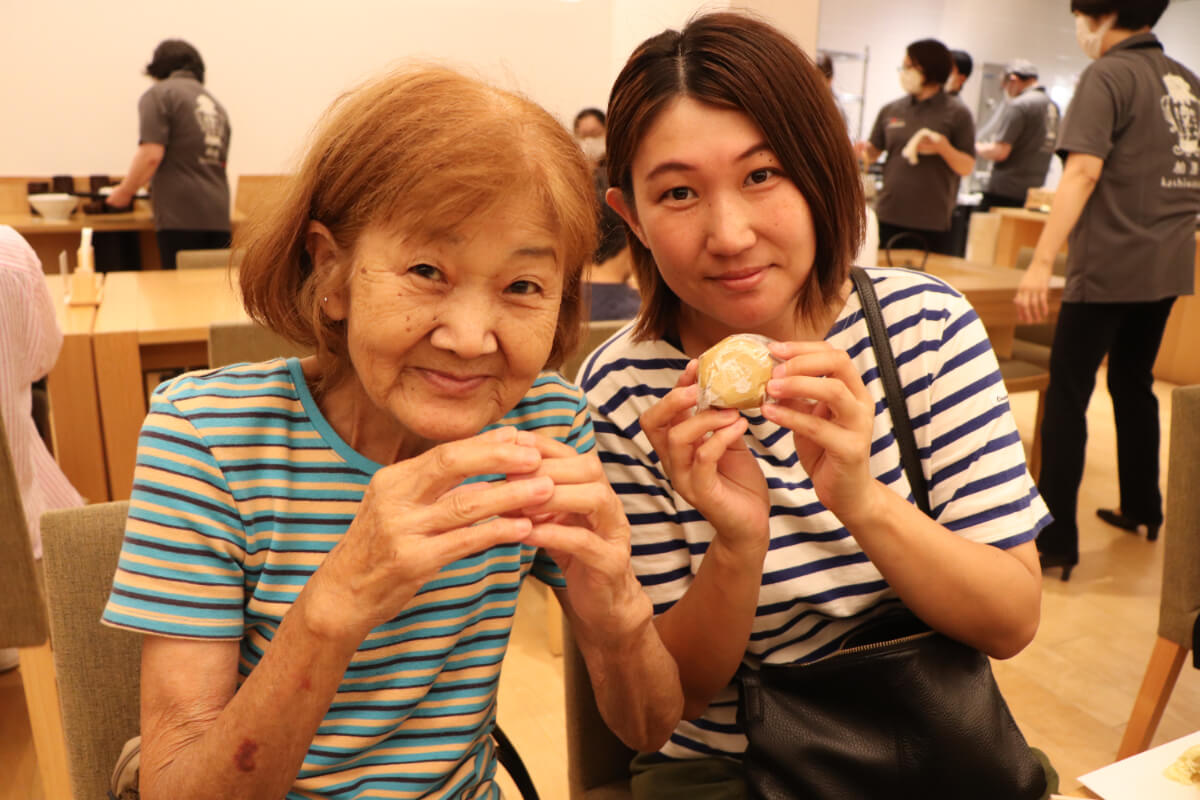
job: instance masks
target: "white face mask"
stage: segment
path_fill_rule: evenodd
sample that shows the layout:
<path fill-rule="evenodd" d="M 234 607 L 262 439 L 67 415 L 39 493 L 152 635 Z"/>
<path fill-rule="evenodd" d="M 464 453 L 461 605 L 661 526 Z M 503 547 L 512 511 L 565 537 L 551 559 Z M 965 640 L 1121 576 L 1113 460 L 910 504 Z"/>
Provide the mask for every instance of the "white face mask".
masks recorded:
<path fill-rule="evenodd" d="M 593 162 L 597 162 L 603 158 L 605 154 L 605 139 L 601 136 L 583 137 L 577 140 L 586 157 Z"/>
<path fill-rule="evenodd" d="M 1099 25 L 1094 32 L 1090 30 L 1087 15 L 1077 14 L 1075 20 L 1077 41 L 1081 49 L 1089 58 L 1094 60 L 1100 57 L 1102 53 L 1102 42 L 1105 34 L 1112 28 L 1115 17 L 1111 16 Z"/>
<path fill-rule="evenodd" d="M 919 94 L 924 85 L 924 77 L 920 70 L 913 67 L 902 68 L 899 77 L 900 85 L 904 92 L 911 95 Z"/>

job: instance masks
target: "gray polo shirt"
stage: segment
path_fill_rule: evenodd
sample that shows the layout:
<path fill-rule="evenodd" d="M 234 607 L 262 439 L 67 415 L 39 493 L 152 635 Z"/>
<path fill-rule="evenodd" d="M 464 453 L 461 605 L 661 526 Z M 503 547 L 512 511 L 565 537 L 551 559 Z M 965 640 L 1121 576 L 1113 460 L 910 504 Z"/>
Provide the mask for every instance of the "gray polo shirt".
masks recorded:
<path fill-rule="evenodd" d="M 928 128 L 946 136 L 955 148 L 970 155 L 975 153 L 975 131 L 973 119 L 963 103 L 940 90 L 936 95 L 921 101 L 909 95 L 885 105 L 878 114 L 869 141 L 877 149 L 886 153 L 883 188 L 876 202 L 875 209 L 879 220 L 893 225 L 936 231 L 949 230 L 956 201 L 960 178 L 940 155 L 922 155 L 914 167 L 902 156 L 902 149 L 921 128 Z"/>
<path fill-rule="evenodd" d="M 151 181 L 152 202 L 156 229 L 230 231 L 230 204 L 226 168 L 231 129 L 226 112 L 190 71 L 178 70 L 145 92 L 139 100 L 139 144 L 156 143 L 165 147 L 163 159 Z"/>
<path fill-rule="evenodd" d="M 1102 175 L 1070 235 L 1067 280 L 1063 299 L 1070 302 L 1149 302 L 1193 292 L 1196 216 L 1200 211 L 1200 81 L 1191 71 L 1165 55 L 1155 35 L 1147 33 L 1128 38 L 1090 65 L 1081 77 L 1074 97 L 1063 120 L 1058 145 L 1060 153 L 1084 153 L 1104 159 Z"/>
<path fill-rule="evenodd" d="M 1060 112 L 1042 87 L 1033 87 L 1000 106 L 979 136 L 982 141 L 1003 143 L 1011 146 L 1010 157 L 994 164 L 987 188 L 989 193 L 1024 202 L 1028 189 L 1042 186 L 1054 154 L 1059 130 Z"/>

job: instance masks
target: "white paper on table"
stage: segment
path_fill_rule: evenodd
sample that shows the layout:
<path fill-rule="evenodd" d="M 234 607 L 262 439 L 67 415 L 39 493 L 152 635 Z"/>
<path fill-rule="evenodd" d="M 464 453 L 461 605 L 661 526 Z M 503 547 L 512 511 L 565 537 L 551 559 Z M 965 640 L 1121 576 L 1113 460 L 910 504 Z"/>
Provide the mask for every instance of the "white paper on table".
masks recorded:
<path fill-rule="evenodd" d="M 1094 793 L 1108 800 L 1200 800 L 1200 787 L 1181 784 L 1167 778 L 1163 772 L 1189 748 L 1200 743 L 1200 731 L 1191 734 L 1114 763 L 1079 777 L 1080 782 Z"/>

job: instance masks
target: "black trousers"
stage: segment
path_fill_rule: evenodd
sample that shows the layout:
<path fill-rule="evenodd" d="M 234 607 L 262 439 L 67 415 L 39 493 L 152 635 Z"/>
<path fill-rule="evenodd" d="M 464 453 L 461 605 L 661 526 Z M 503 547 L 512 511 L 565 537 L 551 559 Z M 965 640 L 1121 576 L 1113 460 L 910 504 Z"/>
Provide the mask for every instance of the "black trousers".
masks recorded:
<path fill-rule="evenodd" d="M 881 254 L 885 260 L 884 252 L 890 247 L 897 249 L 924 249 L 934 253 L 953 255 L 950 231 L 939 231 L 920 229 L 894 225 L 880 220 L 878 224 L 879 234 L 879 246 Z"/>
<path fill-rule="evenodd" d="M 229 248 L 231 244 L 231 233 L 227 231 L 205 230 L 157 230 L 156 235 L 162 269 L 176 269 L 176 254 L 181 250 L 204 250 Z"/>
<path fill-rule="evenodd" d="M 1174 298 L 1145 303 L 1063 303 L 1055 329 L 1042 430 L 1042 464 L 1038 487 L 1055 520 L 1040 535 L 1036 543 L 1040 552 L 1078 557 L 1077 502 L 1083 473 L 1087 435 L 1086 413 L 1100 362 L 1108 355 L 1108 387 L 1112 400 L 1117 439 L 1119 504 L 1123 514 L 1141 523 L 1159 524 L 1163 517 L 1159 478 L 1160 431 L 1157 400 L 1152 390 L 1152 370 Z"/>

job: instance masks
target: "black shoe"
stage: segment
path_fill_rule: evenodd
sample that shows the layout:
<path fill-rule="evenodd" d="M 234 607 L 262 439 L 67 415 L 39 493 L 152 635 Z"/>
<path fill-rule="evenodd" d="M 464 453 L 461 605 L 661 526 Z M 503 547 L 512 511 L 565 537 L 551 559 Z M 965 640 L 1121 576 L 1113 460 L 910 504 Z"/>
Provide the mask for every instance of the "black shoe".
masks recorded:
<path fill-rule="evenodd" d="M 1074 567 L 1078 562 L 1078 557 L 1039 552 L 1040 567 L 1044 570 L 1048 568 L 1061 568 L 1061 581 L 1067 582 Z"/>
<path fill-rule="evenodd" d="M 1160 524 L 1139 523 L 1115 510 L 1105 509 L 1097 509 L 1096 514 L 1103 521 L 1113 526 L 1138 535 L 1142 526 L 1147 529 L 1147 541 L 1155 541 L 1158 536 Z"/>

